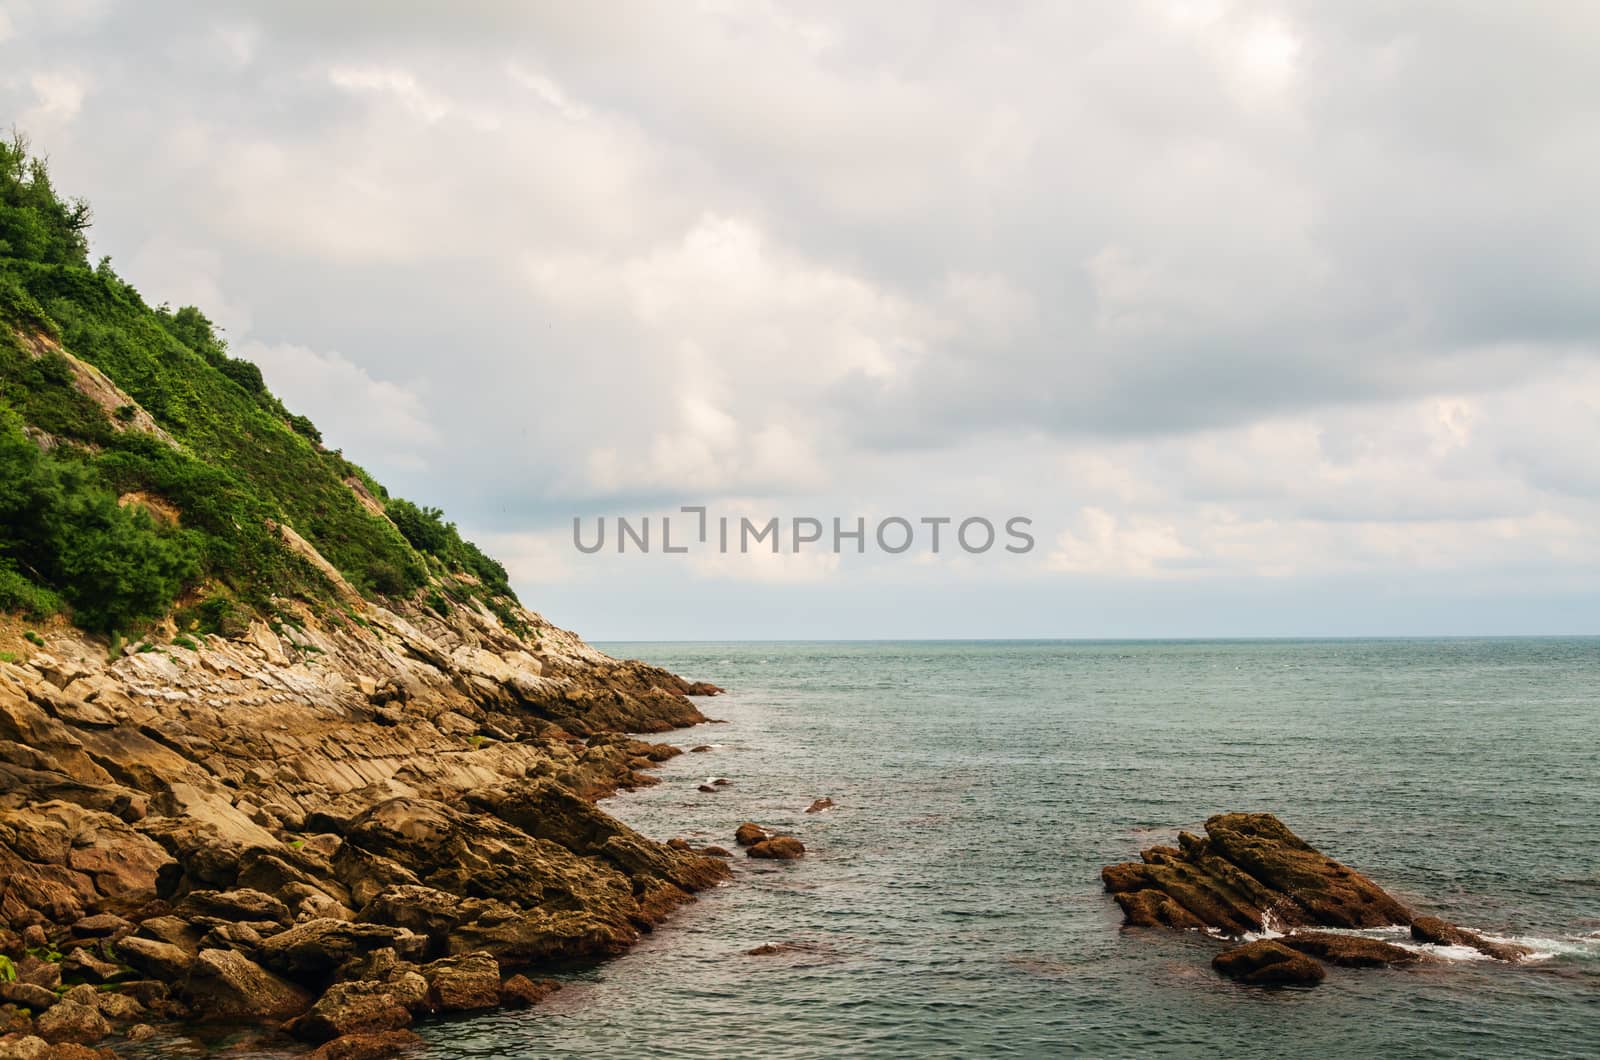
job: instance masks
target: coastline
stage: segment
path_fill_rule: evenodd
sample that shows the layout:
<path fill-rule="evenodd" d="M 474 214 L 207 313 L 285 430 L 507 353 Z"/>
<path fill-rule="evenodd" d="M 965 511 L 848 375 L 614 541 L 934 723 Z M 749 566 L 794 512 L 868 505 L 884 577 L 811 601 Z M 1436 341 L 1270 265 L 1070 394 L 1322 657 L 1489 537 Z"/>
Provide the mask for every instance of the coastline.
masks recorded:
<path fill-rule="evenodd" d="M 0 941 L 16 978 L 0 982 L 1 1050 L 100 1045 L 118 1038 L 168 1052 L 193 1028 L 203 1040 L 217 1025 L 260 1027 L 262 1044 L 318 1046 L 321 1056 L 381 1056 L 419 1041 L 408 1028 L 415 1018 L 536 1003 L 553 987 L 528 976 L 613 957 L 729 871 L 723 860 L 646 838 L 594 805 L 601 797 L 655 783 L 651 768 L 682 749 L 632 737 L 706 722 L 687 695 L 715 693 L 653 666 L 613 659 L 528 611 L 520 614 L 528 633 L 512 632 L 485 609 L 457 609 L 448 619 L 366 605 L 337 627 L 307 612 L 186 647 L 159 638 L 109 659 L 105 643 L 60 626 L 0 668 L 0 910 L 9 928 Z"/>

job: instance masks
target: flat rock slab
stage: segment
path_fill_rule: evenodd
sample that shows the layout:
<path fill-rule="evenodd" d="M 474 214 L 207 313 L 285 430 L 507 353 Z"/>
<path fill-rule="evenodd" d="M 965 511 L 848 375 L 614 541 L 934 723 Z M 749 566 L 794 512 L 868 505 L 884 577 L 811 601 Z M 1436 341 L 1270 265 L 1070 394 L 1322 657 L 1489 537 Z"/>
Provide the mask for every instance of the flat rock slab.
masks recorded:
<path fill-rule="evenodd" d="M 1250 985 L 1263 986 L 1314 986 L 1325 978 L 1325 970 L 1319 962 L 1275 940 L 1263 939 L 1219 953 L 1212 961 L 1213 968 L 1224 976 Z"/>

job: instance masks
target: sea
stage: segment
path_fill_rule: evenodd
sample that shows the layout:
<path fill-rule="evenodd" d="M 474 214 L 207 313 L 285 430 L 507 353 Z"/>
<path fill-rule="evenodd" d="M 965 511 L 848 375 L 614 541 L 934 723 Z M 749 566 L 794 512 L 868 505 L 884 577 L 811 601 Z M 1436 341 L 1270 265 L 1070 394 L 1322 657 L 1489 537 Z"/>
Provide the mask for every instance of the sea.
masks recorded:
<path fill-rule="evenodd" d="M 1600 1055 L 1600 639 L 1521 639 L 1082 642 L 636 643 L 602 646 L 729 690 L 701 704 L 719 722 L 650 738 L 712 749 L 669 759 L 654 786 L 607 800 L 604 808 L 651 837 L 733 846 L 733 829 L 746 819 L 801 837 L 808 853 L 792 863 L 734 858 L 734 878 L 685 907 L 622 959 L 560 976 L 564 987 L 539 1008 L 422 1025 L 427 1057 L 526 1057 L 1568 1057 Z M 1392 970 L 1333 969 L 1315 989 L 1261 990 L 1222 980 L 1208 966 L 1222 943 L 1201 933 L 1124 928 L 1099 870 L 1225 811 L 1269 811 L 1326 853 L 1362 871 L 1415 908 L 1537 951 L 1518 967 L 1445 950 L 1424 965 Z M 711 795 L 696 789 L 713 776 L 731 781 Z M 822 796 L 835 808 L 805 813 Z"/>

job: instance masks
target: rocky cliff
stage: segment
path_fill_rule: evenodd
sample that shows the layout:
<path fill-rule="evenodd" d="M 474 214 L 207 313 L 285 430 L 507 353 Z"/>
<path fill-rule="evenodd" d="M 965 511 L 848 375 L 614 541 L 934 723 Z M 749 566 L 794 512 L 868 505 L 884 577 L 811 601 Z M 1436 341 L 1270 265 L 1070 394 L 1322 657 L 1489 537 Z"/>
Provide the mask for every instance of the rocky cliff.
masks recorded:
<path fill-rule="evenodd" d="M 17 974 L 0 994 L 53 1039 L 100 1037 L 96 1012 L 111 1031 L 165 1019 L 286 1021 L 304 1039 L 400 1031 L 415 1013 L 499 1005 L 508 976 L 615 955 L 693 893 L 727 874 L 722 861 L 648 840 L 593 807 L 593 797 L 652 781 L 642 770 L 678 749 L 622 736 L 703 721 L 678 677 L 641 663 L 615 661 L 528 611 L 517 614 L 529 635 L 512 634 L 485 608 L 403 616 L 369 603 L 334 630 L 309 611 L 275 628 L 258 619 L 234 639 L 210 635 L 107 657 L 107 645 L 64 624 L 29 639 L 12 619 L 0 637 L 13 662 L 0 664 L 0 921 L 0 946 Z M 58 1029 L 48 1015 L 75 981 L 97 986 L 83 1028 Z M 438 983 L 476 968 L 477 985 L 464 1001 Z M 530 981 L 511 979 L 510 1002 L 536 991 Z"/>

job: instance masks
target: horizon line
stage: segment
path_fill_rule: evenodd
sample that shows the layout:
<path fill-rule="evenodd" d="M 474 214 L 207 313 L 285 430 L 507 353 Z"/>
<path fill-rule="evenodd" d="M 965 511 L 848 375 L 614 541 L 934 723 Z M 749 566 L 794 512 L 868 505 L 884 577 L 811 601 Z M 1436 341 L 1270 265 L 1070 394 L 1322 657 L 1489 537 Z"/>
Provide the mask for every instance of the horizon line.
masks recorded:
<path fill-rule="evenodd" d="M 1100 636 L 900 636 L 872 637 L 703 637 L 695 638 L 629 637 L 607 636 L 582 638 L 592 644 L 613 643 L 697 644 L 711 643 L 776 644 L 814 643 L 819 644 L 912 643 L 1149 643 L 1315 641 L 1399 641 L 1600 639 L 1600 632 L 1562 632 L 1556 633 L 1340 634 L 1158 635 Z"/>

